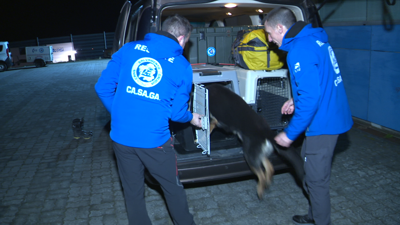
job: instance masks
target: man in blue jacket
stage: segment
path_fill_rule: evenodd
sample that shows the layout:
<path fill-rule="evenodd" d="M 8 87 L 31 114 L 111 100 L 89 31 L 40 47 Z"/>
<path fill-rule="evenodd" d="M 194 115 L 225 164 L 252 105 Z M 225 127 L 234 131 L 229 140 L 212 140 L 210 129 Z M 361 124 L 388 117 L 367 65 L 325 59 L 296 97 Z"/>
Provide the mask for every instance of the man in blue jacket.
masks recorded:
<path fill-rule="evenodd" d="M 282 108 L 282 114 L 294 114 L 287 128 L 275 137 L 278 144 L 287 147 L 304 131 L 306 136 L 303 143 L 301 154 L 304 161 L 304 189 L 309 194 L 310 205 L 308 215 L 292 217 L 295 224 L 319 224 L 323 225 L 330 224 L 330 202 L 329 187 L 332 158 L 338 135 L 347 131 L 352 127 L 353 123 L 339 67 L 332 48 L 328 42 L 328 37 L 323 28 L 314 28 L 302 21 L 296 22 L 296 18 L 291 10 L 282 7 L 272 10 L 265 19 L 265 29 L 268 34 L 269 41 L 276 43 L 281 49 L 288 52 L 287 61 L 291 76 L 291 83 L 293 98 L 287 101 Z"/>
<path fill-rule="evenodd" d="M 117 52 L 113 56 L 96 84 L 95 89 L 102 102 L 111 115 L 111 129 L 110 136 L 113 141 L 113 148 L 116 156 L 120 178 L 122 183 L 128 216 L 129 224 L 147 225 L 151 223 L 146 210 L 144 195 L 144 173 L 145 167 L 160 184 L 163 190 L 169 211 L 175 224 L 186 225 L 194 224 L 193 217 L 189 211 L 185 191 L 179 179 L 176 162 L 176 157 L 169 128 L 169 120 L 183 123 L 190 122 L 196 126 L 201 127 L 200 115 L 188 111 L 188 102 L 192 86 L 192 67 L 182 54 L 185 45 L 189 39 L 192 28 L 188 20 L 178 15 L 166 19 L 162 26 L 162 31 L 147 34 L 143 40 L 127 43 Z"/>

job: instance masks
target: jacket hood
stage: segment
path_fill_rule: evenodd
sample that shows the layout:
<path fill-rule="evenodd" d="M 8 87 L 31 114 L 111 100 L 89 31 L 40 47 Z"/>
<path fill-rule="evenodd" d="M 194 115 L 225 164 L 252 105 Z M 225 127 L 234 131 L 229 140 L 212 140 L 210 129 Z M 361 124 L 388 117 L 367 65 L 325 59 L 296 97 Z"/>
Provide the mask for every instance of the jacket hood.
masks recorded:
<path fill-rule="evenodd" d="M 328 41 L 328 36 L 324 30 L 325 29 L 319 28 L 321 27 L 313 28 L 311 24 L 308 24 L 302 21 L 298 21 L 300 22 L 297 22 L 288 30 L 283 39 L 281 47 L 279 49 L 286 51 L 290 51 L 289 50 L 294 40 L 301 38 L 308 37 L 313 37 L 313 38 L 318 40 L 323 43 L 327 43 Z"/>
<path fill-rule="evenodd" d="M 176 57 L 183 54 L 183 49 L 179 44 L 177 39 L 172 35 L 167 32 L 161 31 L 160 31 L 156 33 L 150 33 L 146 34 L 144 39 L 147 43 L 146 44 L 148 48 L 148 50 L 151 56 L 152 57 L 156 59 L 163 58 L 167 58 Z M 162 46 L 162 48 L 159 47 Z"/>

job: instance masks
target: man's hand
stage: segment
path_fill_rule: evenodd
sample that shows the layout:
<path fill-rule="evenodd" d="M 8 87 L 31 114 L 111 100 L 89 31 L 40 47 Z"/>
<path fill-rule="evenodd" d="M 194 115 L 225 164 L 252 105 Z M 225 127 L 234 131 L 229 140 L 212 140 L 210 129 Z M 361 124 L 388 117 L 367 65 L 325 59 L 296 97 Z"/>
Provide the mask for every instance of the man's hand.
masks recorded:
<path fill-rule="evenodd" d="M 198 128 L 202 128 L 201 118 L 202 116 L 196 113 L 192 113 L 193 117 L 190 123 L 195 126 L 200 127 Z"/>
<path fill-rule="evenodd" d="M 292 97 L 291 99 L 287 100 L 284 104 L 281 109 L 281 113 L 284 114 L 292 114 L 294 111 L 294 105 Z"/>
<path fill-rule="evenodd" d="M 293 141 L 288 138 L 285 132 L 282 132 L 280 133 L 274 138 L 276 142 L 280 145 L 284 147 L 289 147 L 292 143 Z"/>

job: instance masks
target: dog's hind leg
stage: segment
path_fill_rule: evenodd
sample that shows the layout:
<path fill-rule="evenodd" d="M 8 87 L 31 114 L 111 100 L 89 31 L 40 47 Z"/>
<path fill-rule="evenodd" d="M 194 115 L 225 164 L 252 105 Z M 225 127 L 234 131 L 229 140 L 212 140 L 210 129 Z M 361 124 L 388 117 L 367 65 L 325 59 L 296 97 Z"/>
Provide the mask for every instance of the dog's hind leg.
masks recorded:
<path fill-rule="evenodd" d="M 210 134 L 212 133 L 213 129 L 217 126 L 218 122 L 218 121 L 214 116 L 210 115 Z"/>
<path fill-rule="evenodd" d="M 250 167 L 251 169 L 256 175 L 258 177 L 257 192 L 259 199 L 263 199 L 264 190 L 266 189 L 267 185 L 266 176 L 262 168 L 258 168 Z"/>
<path fill-rule="evenodd" d="M 268 187 L 271 183 L 272 177 L 274 173 L 274 169 L 273 166 L 267 157 L 265 157 L 262 161 L 265 171 L 266 187 Z"/>
<path fill-rule="evenodd" d="M 267 187 L 271 184 L 272 176 L 274 173 L 273 165 L 271 163 L 268 159 L 269 158 L 263 158 L 262 161 L 262 163 L 264 167 L 264 170 L 261 166 L 260 168 L 250 167 L 251 169 L 256 175 L 258 177 L 257 192 L 259 199 L 263 199 L 264 192 Z"/>

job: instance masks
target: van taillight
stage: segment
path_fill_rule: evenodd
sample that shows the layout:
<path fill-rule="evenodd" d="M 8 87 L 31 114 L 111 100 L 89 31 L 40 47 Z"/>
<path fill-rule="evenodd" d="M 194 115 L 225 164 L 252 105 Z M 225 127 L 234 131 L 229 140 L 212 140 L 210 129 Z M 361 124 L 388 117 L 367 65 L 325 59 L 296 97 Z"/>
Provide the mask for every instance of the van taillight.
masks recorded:
<path fill-rule="evenodd" d="M 6 52 L 8 58 L 9 56 L 9 49 L 7 47 Z"/>

